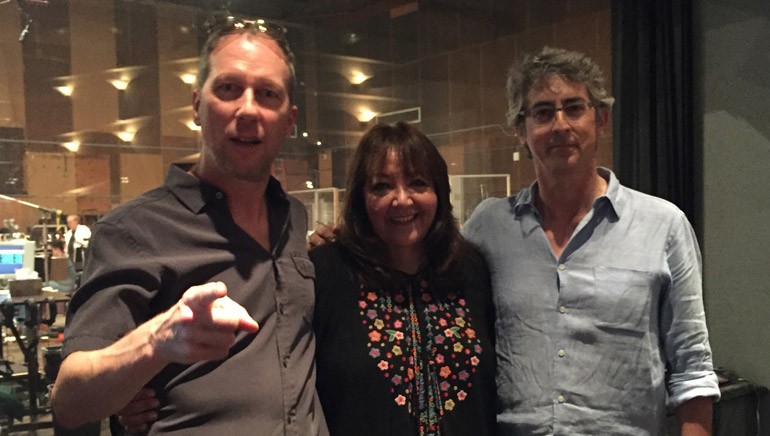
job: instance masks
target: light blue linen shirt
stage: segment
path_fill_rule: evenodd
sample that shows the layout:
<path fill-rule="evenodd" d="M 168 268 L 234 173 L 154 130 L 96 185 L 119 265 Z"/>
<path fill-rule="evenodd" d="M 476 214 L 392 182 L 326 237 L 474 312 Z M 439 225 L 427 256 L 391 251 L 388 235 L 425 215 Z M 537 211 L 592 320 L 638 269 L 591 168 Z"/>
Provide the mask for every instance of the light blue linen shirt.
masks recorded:
<path fill-rule="evenodd" d="M 538 183 L 506 199 L 487 199 L 479 205 L 462 229 L 465 237 L 479 246 L 489 266 L 496 309 L 498 423 L 502 435 L 665 435 L 666 394 L 674 407 L 697 396 L 721 396 L 713 368 L 702 299 L 701 260 L 695 235 L 685 215 L 670 202 L 621 186 L 614 174 L 604 167 L 597 172 L 609 182 L 606 194 L 595 201 L 592 209 L 577 226 L 561 256 L 557 260 L 540 224 L 541 218 L 534 204 Z"/>

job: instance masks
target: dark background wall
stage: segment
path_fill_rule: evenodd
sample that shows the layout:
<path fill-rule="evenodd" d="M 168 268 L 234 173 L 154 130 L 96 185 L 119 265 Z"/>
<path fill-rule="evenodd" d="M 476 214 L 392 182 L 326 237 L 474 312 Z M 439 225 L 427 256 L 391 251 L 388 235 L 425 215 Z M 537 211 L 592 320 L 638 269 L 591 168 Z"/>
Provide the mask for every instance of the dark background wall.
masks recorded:
<path fill-rule="evenodd" d="M 696 3 L 699 27 L 695 34 L 699 44 L 696 66 L 698 86 L 703 90 L 699 103 L 703 109 L 703 205 L 701 242 L 704 255 L 704 295 L 715 364 L 735 371 L 741 376 L 755 383 L 770 387 L 770 329 L 767 325 L 770 314 L 770 233 L 768 226 L 770 216 L 770 104 L 770 4 L 765 0 L 710 0 Z"/>

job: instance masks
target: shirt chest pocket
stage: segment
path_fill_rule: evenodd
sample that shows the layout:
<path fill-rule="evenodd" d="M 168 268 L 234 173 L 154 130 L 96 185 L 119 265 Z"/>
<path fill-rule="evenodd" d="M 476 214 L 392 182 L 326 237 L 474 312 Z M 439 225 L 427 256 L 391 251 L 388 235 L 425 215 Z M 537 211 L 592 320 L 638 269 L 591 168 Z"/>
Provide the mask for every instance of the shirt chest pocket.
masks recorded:
<path fill-rule="evenodd" d="M 623 336 L 641 337 L 650 331 L 651 313 L 651 308 L 659 287 L 654 273 L 650 272 L 601 266 L 594 268 L 594 293 L 591 306 L 596 320 L 596 327 L 606 332 Z"/>
<path fill-rule="evenodd" d="M 295 268 L 299 274 L 302 278 L 311 280 L 315 279 L 315 269 L 313 264 L 308 257 L 296 254 L 291 255 L 292 262 Z"/>
<path fill-rule="evenodd" d="M 312 315 L 315 303 L 314 283 L 315 275 L 315 270 L 314 266 L 305 253 L 301 254 L 293 253 L 278 260 L 280 279 L 277 294 L 279 312 L 283 315 L 292 316 L 301 315 L 309 324 L 312 320 Z"/>

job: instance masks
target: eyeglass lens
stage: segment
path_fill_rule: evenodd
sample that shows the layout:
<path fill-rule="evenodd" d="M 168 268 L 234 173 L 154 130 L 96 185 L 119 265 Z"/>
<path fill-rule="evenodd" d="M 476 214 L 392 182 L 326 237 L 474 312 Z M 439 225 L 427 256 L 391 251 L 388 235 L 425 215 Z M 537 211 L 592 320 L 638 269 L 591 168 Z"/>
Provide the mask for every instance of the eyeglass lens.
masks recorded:
<path fill-rule="evenodd" d="M 524 112 L 533 118 L 537 123 L 542 124 L 551 122 L 555 119 L 557 111 L 562 111 L 567 118 L 571 120 L 578 120 L 585 114 L 591 104 L 584 101 L 577 101 L 566 104 L 561 107 L 557 107 L 550 105 L 539 105 Z"/>

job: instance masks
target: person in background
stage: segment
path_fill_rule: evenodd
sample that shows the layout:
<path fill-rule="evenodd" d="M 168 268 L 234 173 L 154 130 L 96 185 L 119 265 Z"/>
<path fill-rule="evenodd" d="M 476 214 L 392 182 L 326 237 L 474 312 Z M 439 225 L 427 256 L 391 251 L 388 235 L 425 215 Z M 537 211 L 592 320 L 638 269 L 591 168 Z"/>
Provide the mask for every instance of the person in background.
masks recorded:
<path fill-rule="evenodd" d="M 84 253 L 88 246 L 91 235 L 91 230 L 85 225 L 81 223 L 80 215 L 68 215 L 66 221 L 68 229 L 64 235 L 66 250 L 66 254 L 76 266 L 82 268 L 82 264 L 84 260 Z"/>
<path fill-rule="evenodd" d="M 311 322 L 314 308 L 313 267 L 306 252 L 306 215 L 302 203 L 286 194 L 271 173 L 271 165 L 292 131 L 298 111 L 292 100 L 295 78 L 292 54 L 281 26 L 260 20 L 252 21 L 222 15 L 208 22 L 209 35 L 200 57 L 198 80 L 193 96 L 194 121 L 201 126 L 201 156 L 190 172 L 171 166 L 164 184 L 109 212 L 95 226 L 80 286 L 70 302 L 62 353 L 64 357 L 51 397 L 55 420 L 68 429 L 109 416 L 149 390 L 158 395 L 150 400 L 155 420 L 146 429 L 150 434 L 167 433 L 190 435 L 328 435 L 315 387 L 314 342 Z"/>
<path fill-rule="evenodd" d="M 60 292 L 69 293 L 74 290 L 77 274 L 75 267 L 71 259 L 67 257 L 64 250 L 66 244 L 61 240 L 57 239 L 53 239 L 50 244 L 50 249 L 51 257 L 56 258 L 67 258 L 67 277 L 60 280 L 50 280 L 43 285 Z"/>
<path fill-rule="evenodd" d="M 684 213 L 669 202 L 623 187 L 610 169 L 597 166 L 598 139 L 609 125 L 609 106 L 600 69 L 585 54 L 547 47 L 511 69 L 508 79 L 509 122 L 517 131 L 519 143 L 530 152 L 536 176 L 534 183 L 513 197 L 486 200 L 477 207 L 462 229 L 465 238 L 478 245 L 489 267 L 496 311 L 498 422 L 502 435 L 597 435 L 611 434 L 664 435 L 667 396 L 680 418 L 682 435 L 707 435 L 711 432 L 712 402 L 721 395 L 713 368 L 702 299 L 701 258 L 695 235 Z"/>
<path fill-rule="evenodd" d="M 457 221 L 453 216 L 446 163 L 430 140 L 410 124 L 376 125 L 362 137 L 350 166 L 337 241 L 309 251 L 316 268 L 316 305 L 314 321 L 317 343 L 318 391 L 332 436 L 466 435 L 494 435 L 495 417 L 493 310 L 486 267 L 475 249 L 460 236 Z"/>

